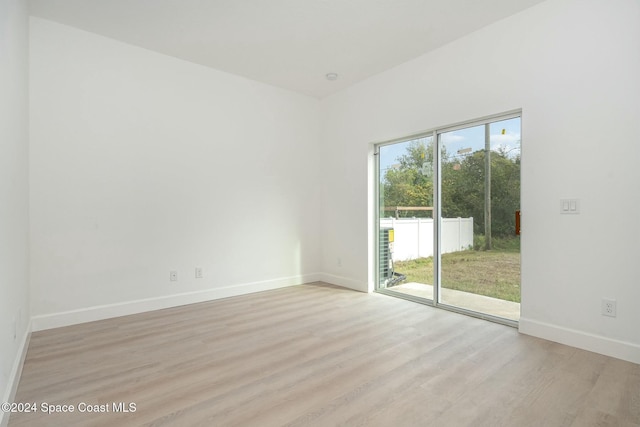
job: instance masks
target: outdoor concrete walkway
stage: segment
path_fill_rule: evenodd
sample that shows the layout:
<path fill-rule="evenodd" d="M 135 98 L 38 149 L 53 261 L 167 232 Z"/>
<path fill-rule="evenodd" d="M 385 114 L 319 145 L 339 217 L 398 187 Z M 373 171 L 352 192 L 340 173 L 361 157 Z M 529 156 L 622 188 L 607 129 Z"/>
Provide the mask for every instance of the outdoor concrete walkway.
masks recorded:
<path fill-rule="evenodd" d="M 442 288 L 441 302 L 445 304 L 462 308 L 503 318 L 518 321 L 520 317 L 520 303 L 513 302 L 456 290 Z M 414 282 L 410 282 L 388 288 L 391 290 L 405 294 L 433 300 L 433 286 Z"/>

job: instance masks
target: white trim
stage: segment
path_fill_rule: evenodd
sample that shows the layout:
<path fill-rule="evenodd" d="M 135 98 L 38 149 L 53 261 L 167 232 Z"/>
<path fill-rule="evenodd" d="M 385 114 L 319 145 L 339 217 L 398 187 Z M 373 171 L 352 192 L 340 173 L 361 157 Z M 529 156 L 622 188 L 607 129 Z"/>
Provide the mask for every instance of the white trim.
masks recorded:
<path fill-rule="evenodd" d="M 445 126 L 440 126 L 406 136 L 372 143 L 377 147 L 405 142 L 434 135 L 434 137 L 439 134 L 481 125 L 498 121 L 506 120 L 522 116 L 522 108 L 521 108 L 486 116 L 472 120 L 459 122 Z"/>
<path fill-rule="evenodd" d="M 380 259 L 379 255 L 380 235 L 380 213 L 379 209 L 380 185 L 380 145 L 370 144 L 369 148 L 370 160 L 368 163 L 368 182 L 373 182 L 373 186 L 367 185 L 368 191 L 367 215 L 368 225 L 368 258 L 367 262 L 368 270 L 368 282 L 367 291 L 371 292 L 379 288 L 380 280 Z"/>
<path fill-rule="evenodd" d="M 297 285 L 303 283 L 315 282 L 320 280 L 321 275 L 317 273 L 295 276 L 223 287 L 171 295 L 85 308 L 63 312 L 34 316 L 32 320 L 33 331 L 37 331 L 83 323 L 167 308 L 253 293 L 268 290 Z"/>
<path fill-rule="evenodd" d="M 570 346 L 639 364 L 640 364 L 640 345 L 589 333 L 542 322 L 531 319 L 521 317 L 519 323 L 519 332 L 525 334 L 556 342 Z"/>
<path fill-rule="evenodd" d="M 368 288 L 367 284 L 361 281 L 341 276 L 339 276 L 327 273 L 320 273 L 320 280 L 326 283 L 351 289 L 356 291 L 363 292 L 371 292 L 371 289 Z"/>
<path fill-rule="evenodd" d="M 8 379 L 6 391 L 4 389 L 4 394 L 1 402 L 13 402 L 15 398 L 26 356 L 31 336 L 32 324 L 30 320 L 23 336 L 11 371 Z M 8 425 L 10 414 L 0 411 L 0 427 L 5 427 Z"/>
<path fill-rule="evenodd" d="M 440 127 L 436 129 L 437 134 L 445 133 L 468 128 L 473 127 L 489 124 L 500 121 L 507 120 L 522 116 L 522 110 L 521 108 L 502 113 L 495 114 L 493 115 L 485 116 L 481 118 L 464 122 L 460 122 L 449 126 L 444 127 Z"/>

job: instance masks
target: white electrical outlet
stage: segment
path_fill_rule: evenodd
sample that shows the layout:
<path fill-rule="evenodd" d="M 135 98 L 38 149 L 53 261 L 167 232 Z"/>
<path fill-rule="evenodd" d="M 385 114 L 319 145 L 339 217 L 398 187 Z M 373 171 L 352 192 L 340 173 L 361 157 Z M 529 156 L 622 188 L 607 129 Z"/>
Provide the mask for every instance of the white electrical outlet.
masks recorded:
<path fill-rule="evenodd" d="M 338 267 L 342 267 L 342 261 L 341 257 L 337 257 L 337 265 Z"/>
<path fill-rule="evenodd" d="M 203 269 L 200 267 L 196 267 L 195 270 L 195 278 L 203 278 Z"/>
<path fill-rule="evenodd" d="M 178 281 L 178 272 L 176 271 L 170 271 L 170 281 Z"/>
<path fill-rule="evenodd" d="M 612 317 L 616 317 L 617 313 L 617 307 L 616 300 L 610 299 L 602 299 L 602 305 L 601 307 L 602 315 Z"/>

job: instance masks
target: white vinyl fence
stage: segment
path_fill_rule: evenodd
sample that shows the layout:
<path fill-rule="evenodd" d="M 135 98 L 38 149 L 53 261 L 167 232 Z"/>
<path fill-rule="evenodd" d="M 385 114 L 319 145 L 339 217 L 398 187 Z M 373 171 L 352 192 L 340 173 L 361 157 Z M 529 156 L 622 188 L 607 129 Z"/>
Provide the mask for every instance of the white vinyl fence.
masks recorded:
<path fill-rule="evenodd" d="M 434 252 L 433 229 L 433 219 L 429 218 L 381 218 L 380 223 L 380 228 L 394 228 L 393 261 L 403 261 L 432 256 Z M 442 225 L 441 248 L 443 253 L 455 252 L 469 249 L 473 247 L 473 217 L 468 218 L 442 218 Z"/>

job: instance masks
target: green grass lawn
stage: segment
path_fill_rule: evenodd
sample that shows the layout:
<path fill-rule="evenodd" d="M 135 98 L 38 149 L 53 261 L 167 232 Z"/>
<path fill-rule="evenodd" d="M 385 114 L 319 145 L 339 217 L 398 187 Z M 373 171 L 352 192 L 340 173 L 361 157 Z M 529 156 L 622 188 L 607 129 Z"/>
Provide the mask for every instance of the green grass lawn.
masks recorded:
<path fill-rule="evenodd" d="M 442 255 L 442 287 L 493 297 L 514 302 L 520 302 L 520 257 L 519 248 L 508 242 L 497 242 L 492 251 L 470 250 L 446 254 Z M 407 276 L 406 282 L 415 282 L 427 284 L 433 284 L 433 259 L 431 257 L 394 263 L 395 271 Z"/>

